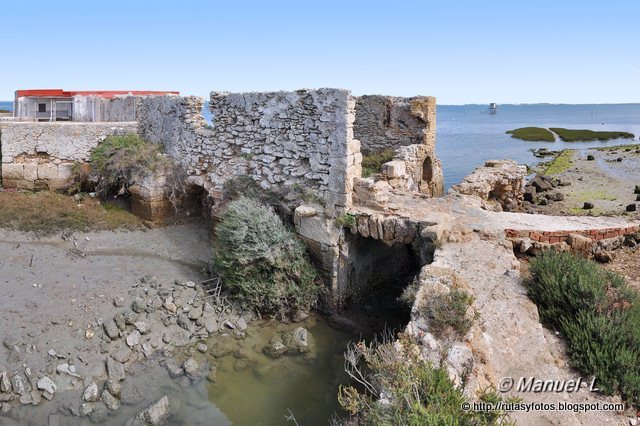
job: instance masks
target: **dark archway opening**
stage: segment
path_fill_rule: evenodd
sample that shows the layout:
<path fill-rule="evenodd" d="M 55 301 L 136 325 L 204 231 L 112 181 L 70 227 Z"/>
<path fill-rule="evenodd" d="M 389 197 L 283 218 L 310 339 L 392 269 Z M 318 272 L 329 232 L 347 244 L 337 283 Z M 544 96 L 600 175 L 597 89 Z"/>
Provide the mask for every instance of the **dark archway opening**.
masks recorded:
<path fill-rule="evenodd" d="M 433 179 L 433 163 L 431 157 L 427 157 L 424 161 L 423 163 L 422 170 L 422 181 L 428 183 L 432 181 Z"/>

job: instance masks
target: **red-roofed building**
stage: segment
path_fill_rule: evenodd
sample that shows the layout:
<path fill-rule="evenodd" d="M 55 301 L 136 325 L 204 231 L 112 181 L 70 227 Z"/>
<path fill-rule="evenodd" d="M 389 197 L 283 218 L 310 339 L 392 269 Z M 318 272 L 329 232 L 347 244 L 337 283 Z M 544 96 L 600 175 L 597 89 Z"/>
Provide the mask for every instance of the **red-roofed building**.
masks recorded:
<path fill-rule="evenodd" d="M 170 96 L 179 95 L 178 91 L 67 91 L 60 89 L 30 89 L 15 91 L 14 110 L 14 117 L 22 120 L 45 121 L 69 121 L 92 122 L 119 121 L 135 121 L 136 97 L 147 96 Z"/>

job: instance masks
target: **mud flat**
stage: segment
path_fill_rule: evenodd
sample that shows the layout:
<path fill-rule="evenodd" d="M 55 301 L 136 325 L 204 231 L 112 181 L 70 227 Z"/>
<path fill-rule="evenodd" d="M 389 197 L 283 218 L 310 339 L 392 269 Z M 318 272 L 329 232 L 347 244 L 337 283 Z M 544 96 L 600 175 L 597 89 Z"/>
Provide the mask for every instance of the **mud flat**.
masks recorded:
<path fill-rule="evenodd" d="M 527 205 L 531 212 L 549 215 L 591 215 L 595 216 L 616 215 L 625 215 L 632 219 L 638 217 L 637 211 L 627 211 L 627 206 L 638 204 L 638 195 L 635 190 L 636 185 L 640 185 L 640 145 L 624 146 L 565 151 L 559 157 L 563 163 L 560 168 L 552 163 L 550 167 L 541 167 L 541 173 L 555 182 L 542 192 L 538 187 L 535 196 L 535 202 Z M 592 203 L 592 208 L 584 208 L 586 203 Z M 545 168 L 552 173 L 544 173 Z"/>

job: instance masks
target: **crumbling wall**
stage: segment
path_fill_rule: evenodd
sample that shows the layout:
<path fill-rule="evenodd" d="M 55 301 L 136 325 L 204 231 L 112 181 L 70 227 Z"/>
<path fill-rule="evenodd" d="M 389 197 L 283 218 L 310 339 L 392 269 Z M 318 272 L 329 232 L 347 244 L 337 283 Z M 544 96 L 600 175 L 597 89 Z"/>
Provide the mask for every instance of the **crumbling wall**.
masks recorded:
<path fill-rule="evenodd" d="M 524 188 L 526 177 L 526 167 L 518 164 L 512 160 L 491 160 L 486 162 L 484 166 L 477 168 L 460 183 L 451 187 L 450 193 L 455 193 L 476 196 L 488 202 L 489 207 L 496 211 L 518 211 L 521 209 L 524 197 Z"/>
<path fill-rule="evenodd" d="M 364 155 L 390 149 L 394 151 L 393 161 L 386 163 L 377 179 L 386 180 L 392 188 L 406 191 L 421 192 L 430 196 L 441 196 L 444 192 L 443 176 L 440 162 L 436 155 L 435 146 L 436 105 L 434 97 L 417 97 L 407 98 L 375 95 L 358 97 L 356 104 L 356 119 L 354 125 L 354 135 L 361 143 Z"/>
<path fill-rule="evenodd" d="M 210 108 L 214 118 L 213 126 L 208 126 L 201 114 L 203 100 L 196 97 L 150 97 L 141 100 L 137 113 L 140 135 L 150 141 L 163 144 L 169 154 L 182 161 L 193 181 L 205 187 L 214 199 L 223 200 L 224 183 L 235 176 L 246 175 L 251 177 L 265 189 L 297 189 L 305 193 L 305 198 L 316 200 L 325 206 L 327 214 L 332 215 L 351 204 L 352 178 L 360 174 L 360 144 L 353 136 L 353 126 L 355 102 L 349 91 L 337 89 L 318 89 L 289 92 L 243 93 L 211 92 Z"/>
<path fill-rule="evenodd" d="M 18 122 L 4 122 L 0 125 L 1 135 L 2 179 L 4 188 L 35 189 L 58 189 L 65 186 L 71 174 L 71 169 L 75 161 L 85 162 L 89 159 L 90 151 L 109 135 L 135 133 L 137 127 L 135 122 L 117 123 L 83 123 L 61 122 L 50 123 Z"/>

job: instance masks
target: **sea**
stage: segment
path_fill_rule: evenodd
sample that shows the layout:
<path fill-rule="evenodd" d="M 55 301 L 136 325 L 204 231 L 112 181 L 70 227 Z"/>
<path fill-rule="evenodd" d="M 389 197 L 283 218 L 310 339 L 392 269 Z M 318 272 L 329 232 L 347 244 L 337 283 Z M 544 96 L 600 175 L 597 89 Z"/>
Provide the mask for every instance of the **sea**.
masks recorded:
<path fill-rule="evenodd" d="M 446 189 L 459 182 L 477 167 L 492 159 L 513 159 L 522 164 L 533 165 L 541 160 L 533 156 L 532 149 L 545 148 L 552 150 L 559 150 L 568 148 L 581 149 L 611 145 L 637 143 L 640 135 L 640 104 L 510 104 L 498 105 L 495 113 L 491 113 L 488 105 L 471 104 L 469 105 L 438 105 L 436 123 L 436 152 L 442 163 Z M 635 136 L 635 140 L 623 140 L 583 142 L 527 142 L 513 138 L 504 132 L 517 128 L 529 126 L 544 127 L 562 127 L 574 129 L 609 130 L 632 132 Z M 202 113 L 207 121 L 211 122 L 211 115 L 206 103 Z M 0 101 L 0 109 L 13 109 L 12 102 Z"/>

